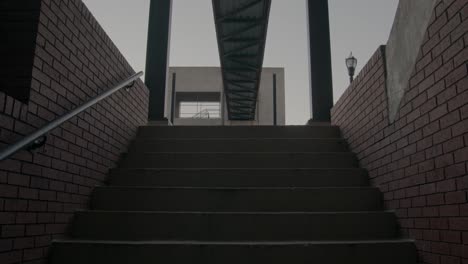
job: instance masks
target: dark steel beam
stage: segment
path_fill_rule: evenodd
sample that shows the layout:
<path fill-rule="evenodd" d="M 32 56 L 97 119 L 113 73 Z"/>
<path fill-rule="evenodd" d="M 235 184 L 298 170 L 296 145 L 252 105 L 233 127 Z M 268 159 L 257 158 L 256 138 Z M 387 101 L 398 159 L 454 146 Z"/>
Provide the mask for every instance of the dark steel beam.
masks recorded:
<path fill-rule="evenodd" d="M 174 124 L 175 113 L 176 95 L 176 73 L 173 73 L 172 78 L 172 88 L 171 105 L 171 124 Z"/>
<path fill-rule="evenodd" d="M 331 119 L 331 115 L 330 111 L 333 106 L 333 95 L 332 72 L 331 56 L 330 33 L 328 0 L 308 0 L 308 13 L 310 52 L 311 91 L 312 109 L 313 121 L 324 122 L 329 122 Z"/>
<path fill-rule="evenodd" d="M 166 87 L 168 70 L 171 20 L 172 12 L 172 0 L 150 0 L 150 10 L 148 34 L 147 59 L 146 63 L 145 82 L 150 91 L 149 108 L 149 121 L 157 121 L 164 120 Z"/>
<path fill-rule="evenodd" d="M 273 120 L 274 126 L 277 126 L 277 91 L 277 75 L 275 74 L 273 74 Z"/>

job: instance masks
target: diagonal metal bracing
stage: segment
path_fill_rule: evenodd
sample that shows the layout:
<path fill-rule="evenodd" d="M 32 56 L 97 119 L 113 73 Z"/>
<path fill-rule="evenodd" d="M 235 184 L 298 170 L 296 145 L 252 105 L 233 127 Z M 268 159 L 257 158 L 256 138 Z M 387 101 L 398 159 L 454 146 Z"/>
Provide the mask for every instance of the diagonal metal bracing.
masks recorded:
<path fill-rule="evenodd" d="M 243 98 L 234 93 L 231 92 L 232 100 L 232 102 L 235 102 L 239 104 L 243 104 L 251 106 L 252 104 L 256 103 L 256 100 Z"/>
<path fill-rule="evenodd" d="M 241 59 L 250 59 L 256 56 L 254 55 L 256 54 L 251 54 L 248 53 L 244 54 L 236 54 L 229 56 L 230 58 Z"/>
<path fill-rule="evenodd" d="M 255 46 L 260 45 L 258 42 L 252 42 L 247 44 L 246 44 L 231 50 L 228 52 L 224 54 L 225 59 L 226 58 L 229 58 L 240 53 L 242 51 Z"/>
<path fill-rule="evenodd" d="M 252 93 L 250 92 L 236 91 L 232 91 L 231 94 L 243 96 L 247 93 Z M 251 105 L 250 103 L 249 105 Z"/>
<path fill-rule="evenodd" d="M 222 22 L 227 23 L 248 23 L 250 24 L 255 23 L 262 23 L 263 21 L 262 19 L 258 19 L 246 17 L 244 18 L 239 18 L 227 19 Z"/>
<path fill-rule="evenodd" d="M 236 85 L 238 84 L 232 86 L 235 86 L 233 87 L 228 91 L 231 92 L 237 92 L 241 91 L 246 92 L 255 93 L 257 92 L 250 87 L 245 85 Z M 230 82 L 230 84 L 232 84 L 235 82 Z"/>
<path fill-rule="evenodd" d="M 242 24 L 246 24 L 244 23 L 237 23 L 237 27 L 239 27 L 234 31 L 230 31 L 227 33 L 223 35 L 222 34 L 221 40 L 226 41 L 234 38 L 244 33 L 254 29 L 257 27 L 259 27 L 259 23 L 255 22 L 254 22 L 242 27 Z"/>
<path fill-rule="evenodd" d="M 248 79 L 252 81 L 259 81 L 255 79 L 250 75 L 248 75 L 244 72 L 236 72 L 234 71 L 230 72 L 228 71 L 226 75 L 231 77 L 232 78 L 237 78 L 237 80 L 243 80 Z M 229 80 L 230 78 L 228 77 L 225 79 Z"/>
<path fill-rule="evenodd" d="M 261 70 L 262 70 L 269 16 L 271 4 L 271 0 L 212 0 L 215 16 L 216 28 L 222 68 L 224 87 L 226 97 L 229 120 L 254 120 L 256 111 L 258 92 L 261 79 Z"/>
<path fill-rule="evenodd" d="M 235 2 L 237 1 L 228 0 L 217 0 L 220 4 L 224 4 L 224 6 L 220 6 L 226 8 L 222 14 L 216 18 L 216 23 L 221 23 L 228 19 L 234 19 L 238 17 L 236 16 L 256 5 L 258 5 L 265 1 L 261 0 L 258 0 L 246 1 L 243 3 L 239 3 L 240 1 L 239 2 L 238 0 L 236 4 L 229 6 L 226 2 L 230 1 Z M 221 3 L 224 1 L 226 3 Z M 217 9 L 216 11 L 215 9 L 215 15 L 216 13 Z M 220 11 L 222 11 L 221 8 Z"/>
<path fill-rule="evenodd" d="M 238 59 L 231 57 L 226 58 L 232 62 L 236 63 L 243 66 L 244 67 L 253 71 L 257 71 L 259 69 L 257 65 L 253 65 L 249 63 L 244 59 Z"/>
<path fill-rule="evenodd" d="M 232 110 L 234 111 L 243 110 L 241 109 L 247 110 L 251 109 L 251 107 L 252 105 L 248 103 L 236 101 L 231 102 L 237 106 L 236 110 Z"/>
<path fill-rule="evenodd" d="M 236 80 L 225 80 L 228 82 L 239 87 L 245 87 L 245 86 L 241 84 L 254 84 L 257 82 L 254 80 L 246 80 L 238 79 Z"/>
<path fill-rule="evenodd" d="M 227 67 L 222 69 L 225 71 L 228 72 L 247 73 L 252 73 L 252 70 L 246 69 L 247 68 L 235 67 Z"/>

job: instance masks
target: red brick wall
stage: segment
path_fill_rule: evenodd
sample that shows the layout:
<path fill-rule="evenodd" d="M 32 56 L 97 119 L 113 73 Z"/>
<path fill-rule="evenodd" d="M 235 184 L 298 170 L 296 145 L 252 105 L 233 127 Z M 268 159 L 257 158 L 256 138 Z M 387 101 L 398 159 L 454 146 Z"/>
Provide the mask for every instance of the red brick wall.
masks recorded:
<path fill-rule="evenodd" d="M 385 79 L 384 47 L 379 49 L 364 68 L 356 80 L 344 94 L 333 109 L 332 117 L 334 125 L 339 125 L 352 150 L 357 153 L 362 166 L 368 170 L 373 184 L 379 187 L 384 194 L 387 208 L 396 210 L 403 234 L 417 240 L 421 263 L 448 264 L 468 264 L 468 205 L 467 201 L 468 181 L 468 81 L 467 73 L 468 46 L 468 2 L 464 0 L 439 1 L 435 10 L 410 81 L 410 86 L 403 99 L 395 122 L 389 124 Z"/>
<path fill-rule="evenodd" d="M 94 186 L 104 183 L 108 170 L 114 166 L 119 157 L 135 134 L 138 126 L 145 123 L 147 119 L 148 90 L 140 80 L 130 92 L 122 91 L 50 133 L 46 147 L 33 154 L 23 151 L 7 161 L 0 162 L 0 263 L 44 263 L 51 240 L 64 234 L 75 209 L 87 207 L 87 202 Z M 4 147 L 87 100 L 134 73 L 132 69 L 83 3 L 79 0 L 42 0 L 40 20 L 36 42 L 34 64 L 29 102 L 24 104 L 0 92 L 0 147 Z"/>

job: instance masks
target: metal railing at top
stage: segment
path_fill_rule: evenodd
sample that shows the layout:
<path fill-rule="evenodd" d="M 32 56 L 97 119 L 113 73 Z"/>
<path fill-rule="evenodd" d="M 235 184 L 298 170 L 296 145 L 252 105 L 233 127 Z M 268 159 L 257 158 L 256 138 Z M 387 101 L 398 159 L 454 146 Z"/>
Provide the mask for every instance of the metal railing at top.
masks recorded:
<path fill-rule="evenodd" d="M 180 113 L 178 118 L 183 119 L 221 119 L 221 114 L 219 109 L 205 109 L 198 112 L 186 112 Z"/>
<path fill-rule="evenodd" d="M 193 116 L 192 118 L 195 119 L 210 119 L 210 113 L 208 109 L 206 109 L 194 115 Z"/>
<path fill-rule="evenodd" d="M 144 72 L 139 72 L 135 74 L 124 80 L 112 88 L 93 98 L 88 101 L 80 106 L 55 120 L 47 124 L 33 133 L 13 144 L 0 151 L 0 162 L 8 158 L 13 155 L 17 152 L 23 149 L 33 150 L 38 148 L 42 146 L 46 143 L 47 139 L 46 135 L 52 130 L 58 127 L 72 118 L 102 101 L 118 91 L 124 88 L 129 89 L 134 86 L 134 82 L 142 76 Z"/>
<path fill-rule="evenodd" d="M 186 119 L 221 119 L 221 106 L 219 102 L 181 102 L 179 108 L 179 118 Z"/>

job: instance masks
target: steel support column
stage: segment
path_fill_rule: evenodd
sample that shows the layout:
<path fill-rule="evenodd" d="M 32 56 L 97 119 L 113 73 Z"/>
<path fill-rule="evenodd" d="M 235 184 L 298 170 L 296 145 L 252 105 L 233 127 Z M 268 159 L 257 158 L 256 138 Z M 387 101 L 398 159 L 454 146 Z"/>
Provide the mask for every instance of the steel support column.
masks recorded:
<path fill-rule="evenodd" d="M 274 126 L 277 126 L 277 91 L 277 75 L 275 74 L 273 74 L 273 122 Z"/>
<path fill-rule="evenodd" d="M 307 3 L 309 30 L 310 59 L 311 83 L 311 93 L 312 111 L 313 119 L 310 121 L 319 122 L 329 122 L 331 119 L 331 115 L 330 111 L 333 106 L 333 94 L 332 73 L 331 56 L 330 33 L 328 0 L 308 0 Z"/>
<path fill-rule="evenodd" d="M 147 54 L 145 82 L 150 91 L 149 108 L 149 121 L 158 121 L 165 120 L 165 109 L 166 87 L 168 72 L 168 66 L 170 42 L 171 19 L 172 13 L 172 0 L 150 0 L 150 11 L 148 33 L 148 39 Z"/>

